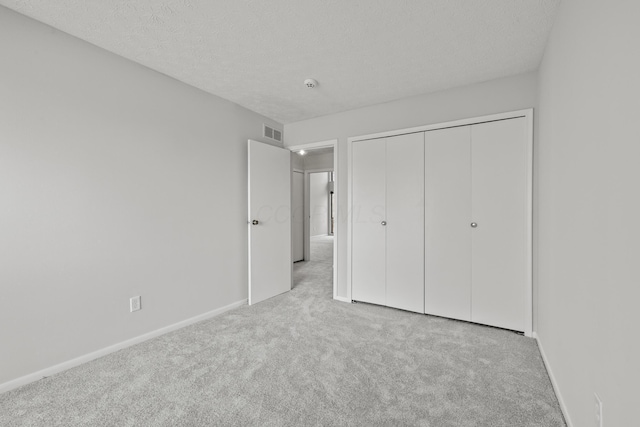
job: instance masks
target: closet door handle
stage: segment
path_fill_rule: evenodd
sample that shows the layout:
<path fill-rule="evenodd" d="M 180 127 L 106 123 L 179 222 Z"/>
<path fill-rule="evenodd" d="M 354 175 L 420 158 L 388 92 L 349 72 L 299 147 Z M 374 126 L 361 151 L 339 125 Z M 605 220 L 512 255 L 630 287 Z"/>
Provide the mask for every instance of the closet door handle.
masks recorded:
<path fill-rule="evenodd" d="M 386 221 L 382 221 L 381 224 L 382 226 L 386 226 L 387 224 L 387 222 Z"/>
<path fill-rule="evenodd" d="M 476 228 L 477 227 L 477 223 L 473 222 L 469 225 L 473 228 Z"/>
<path fill-rule="evenodd" d="M 253 225 L 258 225 L 259 223 L 259 221 L 258 220 L 254 220 L 250 223 Z"/>

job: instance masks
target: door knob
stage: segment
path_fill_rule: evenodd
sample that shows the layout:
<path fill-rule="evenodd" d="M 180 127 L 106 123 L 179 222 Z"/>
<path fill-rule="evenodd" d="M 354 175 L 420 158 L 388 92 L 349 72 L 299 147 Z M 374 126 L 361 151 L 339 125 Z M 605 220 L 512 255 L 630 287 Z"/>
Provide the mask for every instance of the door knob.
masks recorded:
<path fill-rule="evenodd" d="M 252 225 L 258 225 L 259 223 L 259 221 L 257 220 L 253 220 L 252 223 Z"/>
<path fill-rule="evenodd" d="M 473 222 L 470 224 L 472 228 L 476 228 L 477 227 L 477 223 Z"/>
<path fill-rule="evenodd" d="M 382 226 L 386 226 L 387 224 L 387 222 L 386 221 L 382 221 L 381 224 Z"/>

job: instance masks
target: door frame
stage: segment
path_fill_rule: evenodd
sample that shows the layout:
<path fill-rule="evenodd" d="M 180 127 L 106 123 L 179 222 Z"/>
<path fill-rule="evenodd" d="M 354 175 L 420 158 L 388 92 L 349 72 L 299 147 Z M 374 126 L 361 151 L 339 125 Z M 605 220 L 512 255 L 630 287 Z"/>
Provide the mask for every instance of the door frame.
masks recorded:
<path fill-rule="evenodd" d="M 525 272 L 526 276 L 525 319 L 524 336 L 533 337 L 533 211 L 533 108 L 457 120 L 428 125 L 363 135 L 347 138 L 347 178 L 348 182 L 347 193 L 348 204 L 347 215 L 347 300 L 352 301 L 352 204 L 353 200 L 352 183 L 353 143 L 359 141 L 384 138 L 406 134 L 422 132 L 433 130 L 450 128 L 523 117 L 527 120 L 526 143 L 527 160 L 526 169 L 527 195 L 526 218 L 527 223 L 526 236 L 526 261 Z"/>
<path fill-rule="evenodd" d="M 292 152 L 296 152 L 302 150 L 308 150 L 316 148 L 322 148 L 333 147 L 333 161 L 334 183 L 334 198 L 337 202 L 339 193 L 339 177 L 337 172 L 338 168 L 338 139 L 329 140 L 302 144 L 287 146 L 286 148 Z M 339 221 L 336 221 L 334 228 L 333 257 L 333 298 L 339 300 L 347 302 L 351 302 L 350 298 L 347 299 L 337 296 L 338 284 L 338 244 L 340 233 Z M 340 218 L 340 204 L 336 202 L 336 218 Z M 305 171 L 305 191 L 307 188 L 307 171 Z M 307 249 L 305 239 L 305 255 Z M 308 196 L 305 193 L 305 198 Z M 306 201 L 305 208 L 306 210 Z M 305 233 L 306 235 L 306 226 Z"/>

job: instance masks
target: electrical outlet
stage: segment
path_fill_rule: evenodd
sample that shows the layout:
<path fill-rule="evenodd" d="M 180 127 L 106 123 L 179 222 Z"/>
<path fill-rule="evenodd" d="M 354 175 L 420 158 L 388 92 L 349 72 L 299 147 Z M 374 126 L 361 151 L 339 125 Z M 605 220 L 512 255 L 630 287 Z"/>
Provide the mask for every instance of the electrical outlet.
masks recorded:
<path fill-rule="evenodd" d="M 131 298 L 130 299 L 130 312 L 141 310 L 141 296 L 136 296 Z"/>
<path fill-rule="evenodd" d="M 594 393 L 595 403 L 594 407 L 595 411 L 595 426 L 598 427 L 603 427 L 603 408 L 602 403 L 599 397 L 596 393 Z"/>

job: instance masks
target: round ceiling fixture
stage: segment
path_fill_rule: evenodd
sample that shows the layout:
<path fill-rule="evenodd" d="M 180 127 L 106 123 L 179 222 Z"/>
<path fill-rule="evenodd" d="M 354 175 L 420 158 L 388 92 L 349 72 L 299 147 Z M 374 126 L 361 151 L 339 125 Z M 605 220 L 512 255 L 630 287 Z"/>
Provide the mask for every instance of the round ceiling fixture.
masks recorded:
<path fill-rule="evenodd" d="M 302 156 L 306 154 L 306 151 L 305 150 L 301 150 L 297 153 Z"/>
<path fill-rule="evenodd" d="M 318 84 L 318 82 L 314 79 L 307 79 L 304 81 L 304 85 L 308 88 L 315 88 Z"/>

